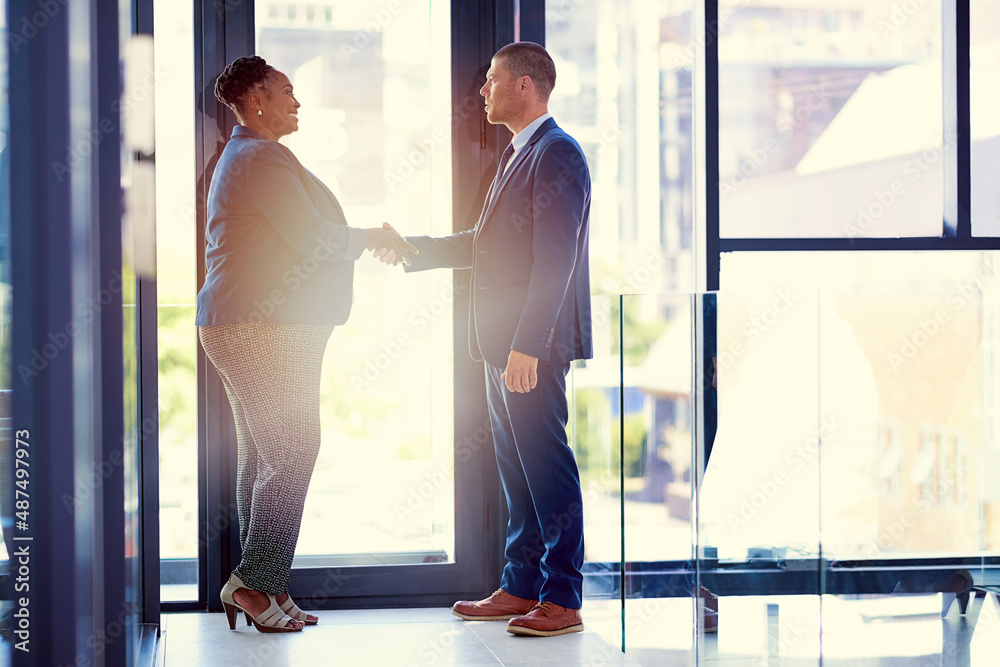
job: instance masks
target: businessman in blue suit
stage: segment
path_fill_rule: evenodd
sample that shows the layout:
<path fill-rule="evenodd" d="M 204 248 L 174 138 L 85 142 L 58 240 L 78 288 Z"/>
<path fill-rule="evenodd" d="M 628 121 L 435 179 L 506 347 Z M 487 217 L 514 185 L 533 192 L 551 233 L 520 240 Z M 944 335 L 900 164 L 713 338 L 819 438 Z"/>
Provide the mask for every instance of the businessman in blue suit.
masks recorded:
<path fill-rule="evenodd" d="M 514 135 L 503 155 L 476 227 L 444 238 L 407 237 L 420 253 L 409 258 L 407 272 L 435 268 L 472 269 L 469 349 L 474 359 L 485 361 L 487 396 L 499 472 L 510 513 L 501 588 L 485 600 L 455 602 L 452 613 L 466 620 L 507 620 L 509 633 L 548 636 L 582 631 L 581 609 L 584 553 L 582 497 L 578 468 L 565 431 L 568 417 L 566 378 L 572 360 L 592 358 L 588 246 L 590 194 L 589 170 L 580 146 L 548 115 L 547 102 L 555 80 L 555 64 L 543 47 L 528 41 L 502 47 L 494 56 L 482 90 L 489 123 L 506 125 Z M 391 251 L 375 253 L 385 262 L 399 261 Z"/>

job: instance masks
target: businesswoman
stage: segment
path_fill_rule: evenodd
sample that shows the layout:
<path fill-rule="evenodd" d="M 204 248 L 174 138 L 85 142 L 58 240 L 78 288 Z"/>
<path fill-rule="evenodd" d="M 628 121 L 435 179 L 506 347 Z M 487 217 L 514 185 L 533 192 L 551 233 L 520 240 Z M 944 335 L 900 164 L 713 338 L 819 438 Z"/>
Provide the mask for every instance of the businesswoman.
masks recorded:
<path fill-rule="evenodd" d="M 346 323 L 351 307 L 354 263 L 367 248 L 397 247 L 405 254 L 415 250 L 397 235 L 382 228 L 361 229 L 349 227 L 336 197 L 277 140 L 297 130 L 299 106 L 289 79 L 258 56 L 236 58 L 217 79 L 214 94 L 235 113 L 239 123 L 219 159 L 209 188 L 206 235 L 206 280 L 198 295 L 196 323 L 201 344 L 223 381 L 235 419 L 238 446 L 237 501 L 242 559 L 221 592 L 231 630 L 241 609 L 260 632 L 293 632 L 319 620 L 298 608 L 288 594 L 289 576 L 307 491 L 320 444 L 319 394 L 322 359 L 334 326 Z"/>

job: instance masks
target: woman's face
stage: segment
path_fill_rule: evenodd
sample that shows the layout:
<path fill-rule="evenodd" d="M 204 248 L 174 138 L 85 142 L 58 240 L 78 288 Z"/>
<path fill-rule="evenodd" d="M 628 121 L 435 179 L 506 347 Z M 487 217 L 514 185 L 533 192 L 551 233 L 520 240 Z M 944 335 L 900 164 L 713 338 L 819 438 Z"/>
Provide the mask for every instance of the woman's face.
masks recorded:
<path fill-rule="evenodd" d="M 298 119 L 297 110 L 301 106 L 293 94 L 293 87 L 285 73 L 274 71 L 268 77 L 260 100 L 262 115 L 252 120 L 258 120 L 276 139 L 289 134 L 298 130 Z"/>

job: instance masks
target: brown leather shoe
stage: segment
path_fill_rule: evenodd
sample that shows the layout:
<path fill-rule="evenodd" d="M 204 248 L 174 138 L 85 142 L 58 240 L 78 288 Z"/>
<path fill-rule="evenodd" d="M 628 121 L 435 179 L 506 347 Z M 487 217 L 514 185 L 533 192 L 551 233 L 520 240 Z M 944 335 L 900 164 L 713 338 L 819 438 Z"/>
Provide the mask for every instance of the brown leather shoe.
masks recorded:
<path fill-rule="evenodd" d="M 528 613 L 539 601 L 520 598 L 509 594 L 502 589 L 499 589 L 488 598 L 478 601 L 457 601 L 452 608 L 452 614 L 466 620 L 490 621 L 511 619 Z"/>
<path fill-rule="evenodd" d="M 584 631 L 580 610 L 563 607 L 547 601 L 541 601 L 526 615 L 511 619 L 508 623 L 507 631 L 519 635 L 544 636 L 551 636 Z"/>

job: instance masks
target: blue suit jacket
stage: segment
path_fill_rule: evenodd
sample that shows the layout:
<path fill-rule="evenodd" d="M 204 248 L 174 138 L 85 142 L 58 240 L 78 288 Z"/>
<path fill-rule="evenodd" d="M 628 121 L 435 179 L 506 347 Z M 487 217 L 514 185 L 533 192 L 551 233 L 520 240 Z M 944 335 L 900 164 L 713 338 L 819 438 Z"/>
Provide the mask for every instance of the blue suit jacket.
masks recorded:
<path fill-rule="evenodd" d="M 476 228 L 441 238 L 407 237 L 419 250 L 407 272 L 435 268 L 471 268 L 470 351 L 475 360 L 484 360 L 497 368 L 505 368 L 511 349 L 539 358 L 540 364 L 557 364 L 592 357 L 592 339 L 588 248 L 590 193 L 590 177 L 586 160 L 580 146 L 550 118 L 538 128 L 523 148 L 510 161 L 500 181 L 491 186 Z"/>
<path fill-rule="evenodd" d="M 267 140 L 246 127 L 237 125 L 214 170 L 208 197 L 206 236 L 206 280 L 198 295 L 196 322 L 197 326 L 261 321 L 328 326 L 346 323 L 352 304 L 354 262 L 366 248 L 362 229 L 348 227 L 341 207 L 332 192 L 299 162 L 288 148 L 278 142 Z"/>

